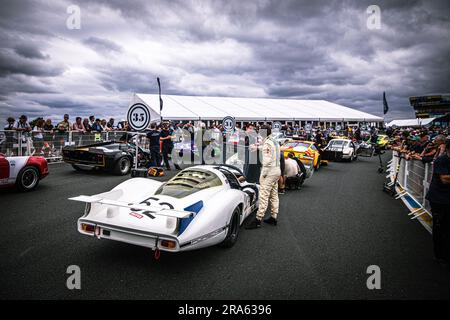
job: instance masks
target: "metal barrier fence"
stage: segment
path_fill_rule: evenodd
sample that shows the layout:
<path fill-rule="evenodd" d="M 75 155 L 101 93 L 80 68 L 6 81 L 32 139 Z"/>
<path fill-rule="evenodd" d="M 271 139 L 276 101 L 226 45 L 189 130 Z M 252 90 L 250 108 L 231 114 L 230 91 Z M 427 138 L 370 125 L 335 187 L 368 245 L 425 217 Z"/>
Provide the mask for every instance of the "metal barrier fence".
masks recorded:
<path fill-rule="evenodd" d="M 62 150 L 64 146 L 70 145 L 81 146 L 104 141 L 120 140 L 128 133 L 124 131 L 110 131 L 94 133 L 83 133 L 71 131 L 69 132 L 28 132 L 27 133 L 15 131 L 0 131 L 0 152 L 8 156 L 29 156 L 27 155 L 43 156 L 50 161 L 60 161 L 62 157 Z M 139 137 L 139 146 L 143 148 L 148 148 L 148 140 L 144 137 Z"/>
<path fill-rule="evenodd" d="M 431 181 L 432 173 L 432 164 L 413 159 L 406 160 L 402 155 L 395 151 L 394 150 L 392 159 L 388 164 L 388 177 L 393 185 L 397 174 L 396 189 L 397 190 L 396 199 L 402 199 L 406 205 L 411 211 L 409 215 L 414 219 L 422 216 L 425 223 L 430 224 L 432 216 L 429 203 L 425 198 Z M 424 219 L 424 215 L 429 217 Z"/>

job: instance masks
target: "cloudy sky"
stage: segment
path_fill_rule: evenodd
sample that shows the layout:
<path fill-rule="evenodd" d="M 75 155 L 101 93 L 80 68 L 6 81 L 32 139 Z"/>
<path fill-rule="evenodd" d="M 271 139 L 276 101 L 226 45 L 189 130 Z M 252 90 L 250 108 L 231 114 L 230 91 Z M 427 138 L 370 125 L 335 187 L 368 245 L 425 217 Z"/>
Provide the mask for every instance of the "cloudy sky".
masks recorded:
<path fill-rule="evenodd" d="M 44 1 L 0 0 L 0 115 L 2 124 L 6 116 L 26 114 L 31 118 L 39 116 L 61 119 L 63 114 L 123 118 L 133 92 L 157 93 L 156 76 L 161 78 L 164 93 L 171 94 L 324 99 L 378 115 L 382 114 L 382 92 L 386 90 L 390 107 L 387 119 L 414 117 L 407 97 L 414 95 L 450 92 L 450 1 L 363 1 L 225 0 L 221 1 L 153 0 L 131 1 L 112 0 L 72 1 Z M 377 4 L 381 10 L 381 30 L 370 30 L 367 26 L 367 6 Z M 81 29 L 67 28 L 68 8 L 76 4 L 81 10 Z"/>

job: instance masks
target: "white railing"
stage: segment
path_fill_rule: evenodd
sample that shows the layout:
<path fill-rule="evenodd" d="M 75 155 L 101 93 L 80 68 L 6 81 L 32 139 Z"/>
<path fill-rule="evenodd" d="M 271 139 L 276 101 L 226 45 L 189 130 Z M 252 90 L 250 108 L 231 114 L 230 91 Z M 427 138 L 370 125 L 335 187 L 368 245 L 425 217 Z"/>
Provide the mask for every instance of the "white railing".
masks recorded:
<path fill-rule="evenodd" d="M 110 131 L 91 133 L 82 133 L 74 131 L 66 132 L 54 132 L 46 131 L 41 133 L 33 132 L 26 133 L 15 131 L 0 131 L 0 152 L 8 156 L 27 156 L 32 155 L 39 156 L 43 156 L 49 161 L 61 161 L 62 157 L 62 151 L 63 147 L 69 145 L 82 146 L 98 142 L 109 141 L 113 140 L 117 141 L 128 132 L 122 131 Z M 148 141 L 143 137 L 139 137 L 139 146 L 146 148 Z"/>
<path fill-rule="evenodd" d="M 388 175 L 387 177 L 390 181 L 390 187 L 394 186 L 395 179 L 397 175 L 395 186 L 395 195 L 396 199 L 402 199 L 403 201 L 410 210 L 411 219 L 416 219 L 425 215 L 429 218 L 424 220 L 431 220 L 432 216 L 429 203 L 425 198 L 428 191 L 432 175 L 432 163 L 423 163 L 422 161 L 414 159 L 405 159 L 403 154 L 393 151 L 393 157 L 388 163 Z M 428 223 L 427 229 L 430 231 Z"/>

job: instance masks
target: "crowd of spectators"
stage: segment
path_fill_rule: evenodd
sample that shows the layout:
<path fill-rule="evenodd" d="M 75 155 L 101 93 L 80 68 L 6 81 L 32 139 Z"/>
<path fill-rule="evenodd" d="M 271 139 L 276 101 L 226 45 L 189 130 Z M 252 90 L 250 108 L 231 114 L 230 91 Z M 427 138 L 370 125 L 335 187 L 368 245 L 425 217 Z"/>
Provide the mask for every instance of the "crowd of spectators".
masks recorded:
<path fill-rule="evenodd" d="M 70 133 L 81 141 L 82 135 L 116 131 L 127 131 L 128 127 L 126 121 L 119 121 L 116 125 L 115 119 L 111 118 L 109 120 L 97 118 L 93 115 L 87 118 L 76 117 L 74 122 L 72 123 L 68 114 L 65 114 L 62 120 L 54 124 L 52 119 L 46 119 L 39 117 L 29 122 L 27 115 L 21 115 L 17 120 L 12 117 L 7 117 L 7 123 L 3 128 L 4 141 L 2 143 L 0 152 L 15 155 L 11 150 L 18 142 L 22 142 L 22 147 L 26 147 L 26 143 L 30 143 L 34 149 L 33 154 L 49 156 L 56 150 L 57 150 L 67 142 Z M 16 135 L 19 131 L 21 136 Z"/>
<path fill-rule="evenodd" d="M 115 124 L 115 118 L 110 118 L 109 120 L 97 118 L 93 115 L 88 118 L 76 117 L 73 123 L 70 122 L 70 118 L 68 114 L 65 114 L 63 118 L 60 122 L 53 124 L 52 120 L 39 117 L 29 122 L 27 115 L 21 115 L 17 120 L 12 117 L 7 118 L 7 124 L 3 129 L 8 131 L 12 130 L 26 132 L 68 132 L 72 131 L 84 133 L 112 131 L 119 130 L 117 131 L 122 131 L 126 130 L 126 121 L 121 121 Z"/>
<path fill-rule="evenodd" d="M 419 129 L 412 128 L 400 129 L 389 129 L 388 134 L 392 140 L 391 149 L 397 151 L 403 155 L 406 160 L 409 160 L 413 159 L 422 161 L 424 163 L 430 163 L 445 153 L 445 142 L 449 133 L 447 127 L 433 127 L 425 128 L 423 127 Z"/>

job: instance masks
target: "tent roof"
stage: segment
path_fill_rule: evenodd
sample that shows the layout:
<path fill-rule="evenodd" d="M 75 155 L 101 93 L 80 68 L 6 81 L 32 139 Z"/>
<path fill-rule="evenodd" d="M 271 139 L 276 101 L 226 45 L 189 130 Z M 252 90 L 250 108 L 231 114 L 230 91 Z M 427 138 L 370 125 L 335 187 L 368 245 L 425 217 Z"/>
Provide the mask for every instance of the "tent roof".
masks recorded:
<path fill-rule="evenodd" d="M 164 119 L 173 120 L 218 120 L 222 119 L 226 116 L 231 116 L 238 120 L 259 121 L 272 120 L 349 121 L 382 121 L 382 118 L 337 104 L 322 100 L 304 100 L 282 99 L 258 98 L 244 98 L 197 96 L 162 95 L 164 105 L 161 114 Z M 142 94 L 136 93 L 133 97 L 131 104 L 139 102 L 147 105 L 151 109 L 152 119 L 159 118 L 159 96 L 156 94 Z"/>
<path fill-rule="evenodd" d="M 437 118 L 416 118 L 414 119 L 410 119 L 394 120 L 388 123 L 387 126 L 389 127 L 393 126 L 400 127 L 410 127 L 421 126 L 425 126 L 429 124 Z"/>

